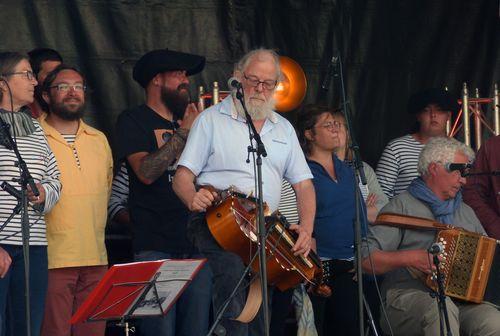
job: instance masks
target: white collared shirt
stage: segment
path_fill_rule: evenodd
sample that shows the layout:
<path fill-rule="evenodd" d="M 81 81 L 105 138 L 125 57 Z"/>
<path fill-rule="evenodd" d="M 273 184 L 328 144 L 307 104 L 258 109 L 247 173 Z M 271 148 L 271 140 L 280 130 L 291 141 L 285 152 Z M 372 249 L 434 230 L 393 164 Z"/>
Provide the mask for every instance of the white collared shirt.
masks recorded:
<path fill-rule="evenodd" d="M 248 194 L 255 194 L 254 169 L 252 157 L 250 155 L 250 163 L 246 162 L 248 154 L 249 134 L 246 122 L 237 112 L 233 102 L 233 98 L 229 96 L 220 103 L 209 108 L 201 113 L 191 128 L 185 148 L 177 164 L 187 168 L 196 176 L 198 185 L 211 185 L 218 189 L 225 189 L 233 185 L 242 192 Z M 299 144 L 294 128 L 286 119 L 274 112 L 272 116 L 265 120 L 260 135 L 267 151 L 267 157 L 262 157 L 263 187 L 264 200 L 272 211 L 276 210 L 280 201 L 281 185 L 283 177 L 293 185 L 304 180 L 313 178 Z"/>

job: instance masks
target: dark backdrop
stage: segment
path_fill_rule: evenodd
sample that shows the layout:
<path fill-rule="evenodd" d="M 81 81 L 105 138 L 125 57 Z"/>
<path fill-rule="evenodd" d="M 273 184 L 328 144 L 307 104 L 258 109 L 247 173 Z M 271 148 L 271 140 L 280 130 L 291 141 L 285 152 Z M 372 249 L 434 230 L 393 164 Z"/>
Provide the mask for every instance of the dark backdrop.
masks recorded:
<path fill-rule="evenodd" d="M 463 82 L 468 82 L 471 89 L 479 88 L 482 97 L 492 95 L 494 82 L 498 82 L 500 65 L 499 46 L 499 0 L 272 0 L 178 0 L 164 1 L 42 0 L 34 1 L 0 0 L 0 51 L 16 50 L 25 52 L 36 47 L 50 47 L 60 51 L 67 63 L 78 65 L 87 76 L 90 88 L 88 121 L 108 135 L 112 146 L 115 142 L 114 126 L 117 115 L 125 108 L 143 102 L 143 92 L 130 76 L 134 62 L 147 51 L 164 47 L 207 56 L 206 70 L 193 78 L 192 88 L 195 93 L 198 85 L 209 87 L 213 81 L 218 81 L 224 89 L 235 60 L 248 50 L 260 46 L 275 48 L 281 54 L 293 58 L 304 68 L 308 81 L 306 102 L 315 102 L 331 56 L 339 51 L 343 60 L 347 91 L 363 155 L 368 162 L 375 164 L 387 141 L 408 131 L 413 122 L 406 112 L 406 102 L 409 94 L 423 87 L 447 87 L 458 94 Z M 338 83 L 333 82 L 326 98 L 333 107 L 339 104 Z M 295 111 L 286 115 L 294 122 Z"/>

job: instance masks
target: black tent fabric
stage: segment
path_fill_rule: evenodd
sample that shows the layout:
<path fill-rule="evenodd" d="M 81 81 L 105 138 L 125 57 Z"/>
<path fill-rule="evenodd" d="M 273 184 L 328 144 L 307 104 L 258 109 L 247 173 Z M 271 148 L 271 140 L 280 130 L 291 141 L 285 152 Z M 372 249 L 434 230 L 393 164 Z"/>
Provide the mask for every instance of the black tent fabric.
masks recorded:
<path fill-rule="evenodd" d="M 192 92 L 200 85 L 209 89 L 214 81 L 218 81 L 223 89 L 231 73 L 234 62 L 248 50 L 262 46 L 276 49 L 280 54 L 294 58 L 304 69 L 308 82 L 306 102 L 316 102 L 331 56 L 340 54 L 343 61 L 347 92 L 362 153 L 366 161 L 374 165 L 387 141 L 408 131 L 413 121 L 406 111 L 406 101 L 411 93 L 425 87 L 446 87 L 458 95 L 464 81 L 473 91 L 478 88 L 481 96 L 492 96 L 494 83 L 499 79 L 500 62 L 499 47 L 499 4 L 497 0 L 278 0 L 121 0 L 0 0 L 0 51 L 28 51 L 36 47 L 50 47 L 59 51 L 67 63 L 79 66 L 87 77 L 90 88 L 87 121 L 107 134 L 112 146 L 116 143 L 114 125 L 118 114 L 126 108 L 141 103 L 144 99 L 142 89 L 132 79 L 131 72 L 135 61 L 147 51 L 164 47 L 207 56 L 207 65 L 204 71 L 192 79 Z M 339 81 L 332 81 L 326 99 L 334 108 L 340 104 Z M 296 111 L 285 114 L 293 122 Z"/>

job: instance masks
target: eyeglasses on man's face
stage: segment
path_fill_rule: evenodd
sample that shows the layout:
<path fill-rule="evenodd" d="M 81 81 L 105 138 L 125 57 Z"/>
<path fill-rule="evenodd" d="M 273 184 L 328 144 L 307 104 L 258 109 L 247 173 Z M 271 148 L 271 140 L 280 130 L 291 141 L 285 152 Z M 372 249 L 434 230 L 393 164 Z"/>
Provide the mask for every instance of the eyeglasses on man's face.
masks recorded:
<path fill-rule="evenodd" d="M 276 87 L 277 83 L 277 80 L 266 80 L 262 81 L 258 78 L 255 76 L 247 76 L 244 72 L 243 75 L 248 84 L 252 87 L 256 87 L 260 84 L 262 84 L 264 89 L 268 90 L 272 90 Z"/>
<path fill-rule="evenodd" d="M 318 125 L 318 127 L 321 127 L 326 129 L 330 131 L 333 130 L 339 130 L 342 124 L 338 121 L 329 121 L 322 124 Z"/>
<path fill-rule="evenodd" d="M 30 70 L 25 70 L 27 71 L 15 72 L 14 72 L 2 74 L 3 76 L 20 75 L 24 75 L 28 80 L 32 80 L 35 79 L 35 74 Z"/>
<path fill-rule="evenodd" d="M 67 92 L 72 88 L 74 91 L 79 92 L 85 92 L 86 90 L 86 86 L 82 84 L 73 84 L 61 83 L 48 87 L 50 88 L 54 88 L 61 92 Z"/>

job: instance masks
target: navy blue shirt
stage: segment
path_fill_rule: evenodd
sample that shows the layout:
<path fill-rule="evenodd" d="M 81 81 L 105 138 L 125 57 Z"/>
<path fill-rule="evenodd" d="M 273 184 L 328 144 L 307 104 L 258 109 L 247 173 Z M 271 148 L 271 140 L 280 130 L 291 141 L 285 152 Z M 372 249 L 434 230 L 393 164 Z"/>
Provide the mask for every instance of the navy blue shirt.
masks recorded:
<path fill-rule="evenodd" d="M 354 257 L 354 234 L 353 221 L 355 217 L 355 191 L 358 185 L 355 181 L 354 172 L 351 167 L 334 156 L 334 167 L 337 181 L 333 180 L 325 169 L 318 163 L 311 160 L 307 160 L 309 166 L 314 177 L 313 182 L 316 194 L 316 213 L 314 225 L 314 236 L 316 240 L 318 254 L 321 258 L 334 259 L 350 259 Z M 364 232 L 366 227 L 365 221 L 366 215 L 364 204 L 362 207 L 362 232 Z"/>

